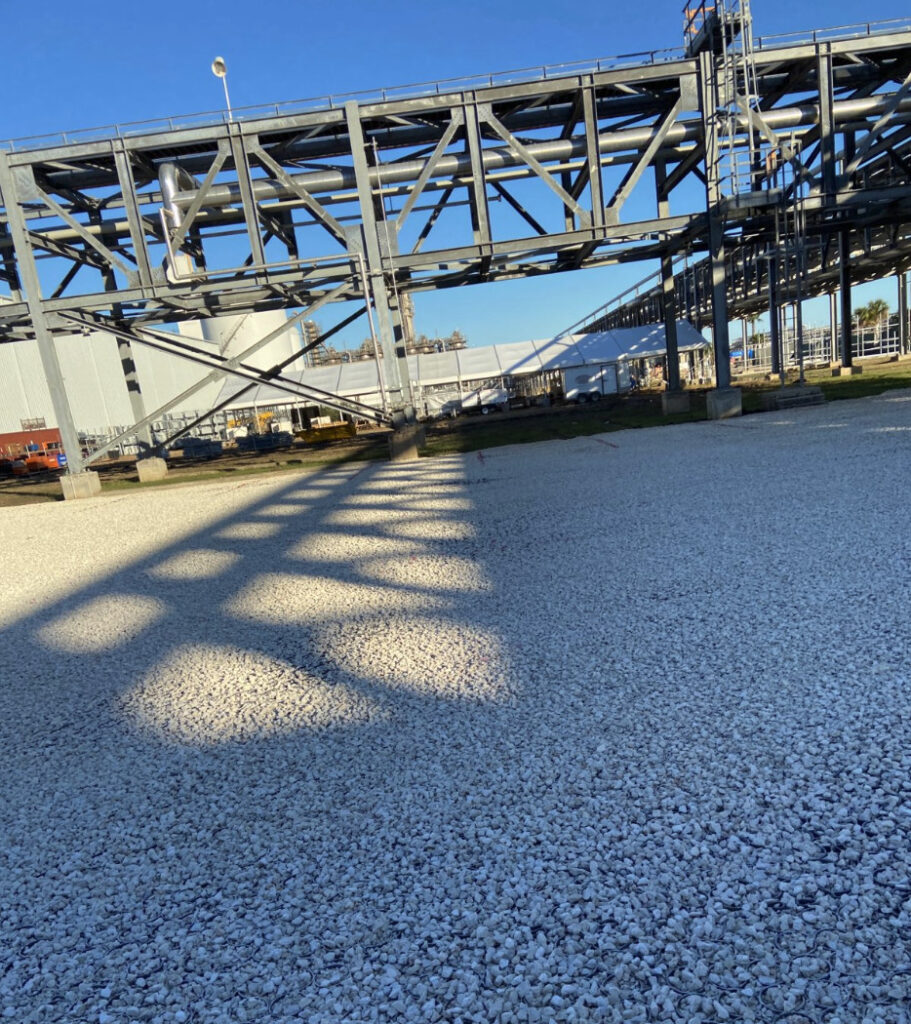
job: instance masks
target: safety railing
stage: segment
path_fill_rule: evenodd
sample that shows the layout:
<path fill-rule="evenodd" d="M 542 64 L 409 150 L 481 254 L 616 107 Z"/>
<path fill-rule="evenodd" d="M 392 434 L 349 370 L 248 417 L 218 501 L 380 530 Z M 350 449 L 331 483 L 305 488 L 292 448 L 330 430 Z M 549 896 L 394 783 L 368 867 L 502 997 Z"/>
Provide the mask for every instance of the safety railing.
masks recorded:
<path fill-rule="evenodd" d="M 889 323 L 878 326 L 855 326 L 852 331 L 852 358 L 886 357 L 902 354 L 901 333 L 897 318 L 894 314 Z M 769 372 L 772 365 L 771 344 L 768 333 L 754 334 L 743 344 L 742 340 L 735 340 L 736 330 L 732 329 L 731 348 L 731 370 L 736 373 Z M 833 334 L 831 327 L 805 327 L 802 334 L 804 366 L 824 366 L 841 358 L 840 324 Z M 796 331 L 792 327 L 781 331 L 781 346 L 785 368 L 792 369 L 800 363 L 799 343 Z"/>
<path fill-rule="evenodd" d="M 376 103 L 430 96 L 440 96 L 513 84 L 556 79 L 611 70 L 656 65 L 684 58 L 682 49 L 660 49 L 580 61 L 534 66 L 473 76 L 360 91 L 332 94 L 259 105 L 232 108 L 230 119 L 227 110 L 213 111 L 18 138 L 0 142 L 0 148 L 21 151 L 92 142 L 112 138 L 124 138 L 203 127 L 236 121 L 251 121 L 344 107 L 347 102 Z"/>
<path fill-rule="evenodd" d="M 233 121 L 251 121 L 343 107 L 347 102 L 372 103 L 456 93 L 511 84 L 554 79 L 611 70 L 661 64 L 686 58 L 685 48 L 666 48 L 565 63 L 542 65 L 472 76 L 368 90 L 339 93 L 272 103 L 233 108 L 230 117 L 225 109 L 23 137 L 0 141 L 0 149 L 21 151 L 162 133 L 217 125 Z M 754 49 L 768 49 L 831 40 L 911 31 L 911 19 L 893 19 L 802 32 L 754 37 Z M 714 12 L 715 6 L 703 1 L 689 8 L 684 20 L 684 38 L 689 43 L 694 25 L 697 33 L 708 12 Z"/>
<path fill-rule="evenodd" d="M 684 7 L 684 39 L 687 46 L 694 41 L 705 26 L 707 20 L 715 14 L 717 6 L 715 3 L 707 4 L 705 0 L 701 0 L 701 2 Z"/>
<path fill-rule="evenodd" d="M 905 18 L 855 24 L 818 29 L 809 33 L 805 31 L 792 33 L 754 36 L 754 49 L 769 49 L 845 39 L 858 38 L 911 31 L 911 19 Z"/>

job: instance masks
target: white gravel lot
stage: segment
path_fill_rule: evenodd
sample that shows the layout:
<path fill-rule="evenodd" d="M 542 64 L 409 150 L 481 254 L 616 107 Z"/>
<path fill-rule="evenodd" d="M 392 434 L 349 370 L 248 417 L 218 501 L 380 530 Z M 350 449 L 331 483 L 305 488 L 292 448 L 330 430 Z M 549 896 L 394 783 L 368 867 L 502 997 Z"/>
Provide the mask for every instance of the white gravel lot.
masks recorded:
<path fill-rule="evenodd" d="M 0 1015 L 19 1024 L 322 1022 L 768 1022 L 772 1024 L 899 1024 L 911 1020 L 911 534 L 909 530 L 911 392 L 778 414 L 493 450 L 478 455 L 169 489 L 0 511 Z"/>

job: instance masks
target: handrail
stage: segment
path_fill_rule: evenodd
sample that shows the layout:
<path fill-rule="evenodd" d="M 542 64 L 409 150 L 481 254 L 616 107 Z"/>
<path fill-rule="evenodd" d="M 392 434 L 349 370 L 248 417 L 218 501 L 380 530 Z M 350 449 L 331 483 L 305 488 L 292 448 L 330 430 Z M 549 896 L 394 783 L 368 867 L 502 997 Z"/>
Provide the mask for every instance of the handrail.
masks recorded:
<path fill-rule="evenodd" d="M 433 95 L 442 95 L 522 82 L 542 81 L 574 75 L 593 73 L 627 67 L 641 67 L 684 59 L 683 49 L 670 48 L 548 65 L 542 65 L 472 76 L 396 86 L 370 90 L 338 93 L 274 103 L 232 108 L 230 121 L 247 121 L 343 107 L 348 101 L 369 102 L 382 102 Z M 104 139 L 133 137 L 140 135 L 230 122 L 227 111 L 218 110 L 62 132 L 51 133 L 0 141 L 0 148 L 21 151 L 62 144 L 67 145 Z"/>
<path fill-rule="evenodd" d="M 799 45 L 809 42 L 831 41 L 848 38 L 860 38 L 911 30 L 911 19 L 903 18 L 831 27 L 814 30 L 808 34 L 795 32 L 754 37 L 754 49 L 770 49 L 782 46 Z"/>
<path fill-rule="evenodd" d="M 231 109 L 231 119 L 225 110 L 207 111 L 154 119 L 22 137 L 0 141 L 0 149 L 22 151 L 180 130 L 239 121 L 249 121 L 343 107 L 347 101 L 382 102 L 432 95 L 443 95 L 522 82 L 543 81 L 555 78 L 633 67 L 657 65 L 687 58 L 684 48 L 669 48 L 549 65 L 542 65 L 472 76 L 368 90 L 327 95 Z M 768 49 L 856 37 L 864 37 L 911 30 L 911 19 L 893 19 L 803 32 L 754 37 L 754 50 Z"/>
<path fill-rule="evenodd" d="M 684 38 L 688 44 L 697 36 L 705 24 L 709 15 L 716 11 L 716 4 L 707 5 L 706 0 L 701 0 L 693 6 L 687 5 L 684 9 Z"/>

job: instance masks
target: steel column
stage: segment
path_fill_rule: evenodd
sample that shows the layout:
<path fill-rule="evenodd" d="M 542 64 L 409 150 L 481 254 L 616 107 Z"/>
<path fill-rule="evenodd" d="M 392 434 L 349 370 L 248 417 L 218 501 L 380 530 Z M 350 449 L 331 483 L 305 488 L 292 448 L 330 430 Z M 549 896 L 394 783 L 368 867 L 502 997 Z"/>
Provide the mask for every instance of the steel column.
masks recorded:
<path fill-rule="evenodd" d="M 390 292 L 387 287 L 380 244 L 379 227 L 363 130 L 357 100 L 345 103 L 345 114 L 358 192 L 362 229 L 360 239 L 353 231 L 349 239 L 349 249 L 357 260 L 362 249 L 377 317 L 381 346 L 384 354 L 383 371 L 391 413 L 403 415 L 406 420 L 412 420 L 414 416 L 410 379 L 400 318 L 397 332 Z"/>
<path fill-rule="evenodd" d="M 830 361 L 833 362 L 837 361 L 839 344 L 838 325 L 838 297 L 834 291 L 828 295 L 829 301 L 830 331 Z"/>
<path fill-rule="evenodd" d="M 705 138 L 706 205 L 709 224 L 709 241 L 711 264 L 713 340 L 716 369 L 716 386 L 720 390 L 729 388 L 731 383 L 729 333 L 727 303 L 727 278 L 725 254 L 724 227 L 720 173 L 720 152 L 714 92 L 713 56 L 709 51 L 699 54 L 701 111 Z"/>
<path fill-rule="evenodd" d="M 661 257 L 662 296 L 662 314 L 665 328 L 667 375 L 667 387 L 669 391 L 679 391 L 681 386 L 679 367 L 676 296 L 673 266 L 673 260 L 670 254 L 666 254 Z M 666 165 L 661 162 L 656 165 L 656 187 L 658 203 L 658 217 L 665 217 L 669 215 L 669 204 L 666 192 Z"/>
<path fill-rule="evenodd" d="M 902 355 L 909 354 L 909 328 L 908 273 L 899 273 L 896 278 L 898 291 L 898 311 L 899 321 L 900 351 Z"/>
<path fill-rule="evenodd" d="M 853 320 L 851 286 L 849 262 L 850 258 L 850 236 L 848 230 L 841 230 L 838 235 L 839 253 L 839 276 L 841 323 L 841 362 L 843 367 L 849 367 L 853 365 Z"/>
<path fill-rule="evenodd" d="M 833 113 L 834 101 L 833 92 L 831 44 L 821 43 L 817 55 L 817 65 L 818 87 L 820 104 L 819 113 L 820 154 L 822 186 L 826 200 L 830 202 L 834 199 L 837 181 L 837 173 L 835 143 L 835 127 Z"/>
<path fill-rule="evenodd" d="M 119 335 L 116 339 L 117 349 L 134 423 L 138 423 L 146 418 L 146 411 L 133 351 L 128 337 Z M 141 454 L 148 454 L 152 446 L 152 433 L 150 425 L 137 430 L 137 437 Z M 116 277 L 112 267 L 107 267 L 104 271 L 105 282 L 111 290 L 117 290 Z M 119 318 L 122 314 L 121 305 L 114 303 L 114 315 Z"/>
<path fill-rule="evenodd" d="M 672 259 L 668 256 L 664 256 L 661 260 L 663 291 L 663 315 L 665 330 L 667 359 L 668 391 L 679 391 L 681 384 L 679 366 L 679 357 L 677 327 L 677 316 Z"/>
<path fill-rule="evenodd" d="M 780 375 L 782 371 L 782 363 L 779 296 L 778 289 L 778 263 L 777 256 L 770 255 L 768 265 L 769 315 L 770 324 L 771 370 L 772 375 Z"/>
<path fill-rule="evenodd" d="M 0 148 L 0 192 L 3 198 L 6 215 L 15 250 L 19 272 L 32 325 L 47 383 L 51 401 L 67 460 L 67 473 L 77 475 L 85 472 L 81 446 L 68 398 L 54 338 L 48 326 L 43 305 L 40 281 L 22 206 L 20 194 L 18 186 L 22 175 L 26 175 L 34 187 L 34 180 L 30 169 L 20 169 L 17 176 L 12 173 L 7 152 Z"/>

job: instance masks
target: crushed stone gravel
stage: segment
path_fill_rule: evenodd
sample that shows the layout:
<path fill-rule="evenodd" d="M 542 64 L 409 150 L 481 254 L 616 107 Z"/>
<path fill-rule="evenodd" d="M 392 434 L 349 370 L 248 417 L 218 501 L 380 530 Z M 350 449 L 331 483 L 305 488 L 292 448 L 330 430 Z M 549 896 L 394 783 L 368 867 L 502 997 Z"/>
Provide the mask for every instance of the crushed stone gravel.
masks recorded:
<path fill-rule="evenodd" d="M 580 1022 L 908 1024 L 911 1014 L 911 540 L 908 528 L 911 392 L 748 418 L 576 439 L 396 465 L 382 464 L 3 510 L 0 533 L 0 1016 L 20 1024 L 191 1024 L 389 1022 Z"/>

